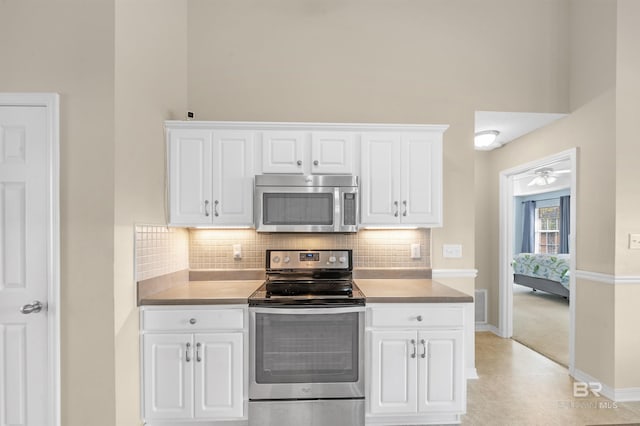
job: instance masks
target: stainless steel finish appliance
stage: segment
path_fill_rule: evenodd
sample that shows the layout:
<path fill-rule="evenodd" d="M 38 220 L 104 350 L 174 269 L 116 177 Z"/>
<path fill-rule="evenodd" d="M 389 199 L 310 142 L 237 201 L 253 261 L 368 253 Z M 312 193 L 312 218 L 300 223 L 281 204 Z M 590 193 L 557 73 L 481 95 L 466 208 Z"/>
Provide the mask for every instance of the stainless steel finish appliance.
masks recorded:
<path fill-rule="evenodd" d="M 255 180 L 254 203 L 254 216 L 257 232 L 337 232 L 348 233 L 357 231 L 359 212 L 358 178 L 351 175 L 256 175 Z"/>
<path fill-rule="evenodd" d="M 251 346 L 250 354 L 249 425 L 293 425 L 306 424 L 340 426 L 364 425 L 364 297 L 352 280 L 352 254 L 350 250 L 267 250 L 267 281 L 249 297 Z"/>

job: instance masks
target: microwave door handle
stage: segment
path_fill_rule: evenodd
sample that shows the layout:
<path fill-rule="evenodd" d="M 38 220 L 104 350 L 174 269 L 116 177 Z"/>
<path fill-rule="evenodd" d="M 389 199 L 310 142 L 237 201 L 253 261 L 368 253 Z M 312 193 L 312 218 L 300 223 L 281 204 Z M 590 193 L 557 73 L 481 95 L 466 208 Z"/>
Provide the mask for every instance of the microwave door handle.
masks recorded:
<path fill-rule="evenodd" d="M 334 231 L 339 232 L 341 227 L 342 219 L 342 209 L 341 196 L 341 192 L 339 187 L 335 187 L 334 190 Z"/>

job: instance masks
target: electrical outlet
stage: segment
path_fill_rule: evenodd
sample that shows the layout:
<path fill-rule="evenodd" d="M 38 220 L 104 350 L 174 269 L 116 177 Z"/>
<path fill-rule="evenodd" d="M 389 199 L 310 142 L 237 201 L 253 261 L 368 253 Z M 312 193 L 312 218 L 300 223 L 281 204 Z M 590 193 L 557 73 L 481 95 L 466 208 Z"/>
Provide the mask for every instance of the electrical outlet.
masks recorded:
<path fill-rule="evenodd" d="M 411 259 L 419 259 L 421 256 L 420 244 L 418 243 L 414 243 L 412 244 L 411 245 L 411 256 L 410 254 Z"/>
<path fill-rule="evenodd" d="M 640 249 L 640 234 L 629 234 L 629 249 Z"/>
<path fill-rule="evenodd" d="M 443 247 L 443 257 L 448 258 L 461 258 L 462 256 L 462 245 L 458 244 L 444 244 Z"/>
<path fill-rule="evenodd" d="M 236 259 L 242 259 L 242 253 L 241 244 L 234 244 L 233 247 L 233 258 Z"/>

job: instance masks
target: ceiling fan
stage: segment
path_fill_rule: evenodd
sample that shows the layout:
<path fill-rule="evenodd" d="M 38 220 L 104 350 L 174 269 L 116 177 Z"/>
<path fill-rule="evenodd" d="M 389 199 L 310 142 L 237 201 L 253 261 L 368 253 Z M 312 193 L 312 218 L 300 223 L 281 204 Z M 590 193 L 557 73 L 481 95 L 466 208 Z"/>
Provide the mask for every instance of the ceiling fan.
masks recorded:
<path fill-rule="evenodd" d="M 534 171 L 535 177 L 529 182 L 527 186 L 534 186 L 532 185 L 543 186 L 548 185 L 554 183 L 557 179 L 556 175 L 561 174 L 569 173 L 572 171 L 568 169 L 564 170 L 555 170 L 550 167 L 544 167 Z"/>

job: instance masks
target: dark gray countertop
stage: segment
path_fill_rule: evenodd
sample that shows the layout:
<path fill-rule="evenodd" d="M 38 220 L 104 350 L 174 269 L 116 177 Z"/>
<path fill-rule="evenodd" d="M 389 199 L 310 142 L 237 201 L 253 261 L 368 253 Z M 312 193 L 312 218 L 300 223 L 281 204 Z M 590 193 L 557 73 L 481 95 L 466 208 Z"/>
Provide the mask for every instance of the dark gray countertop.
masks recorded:
<path fill-rule="evenodd" d="M 473 298 L 466 294 L 429 279 L 356 279 L 355 282 L 365 295 L 367 303 L 473 303 Z M 221 280 L 217 281 L 192 281 L 177 285 L 167 290 L 143 297 L 140 301 L 140 305 L 167 305 L 246 304 L 248 297 L 264 282 L 261 280 Z"/>

